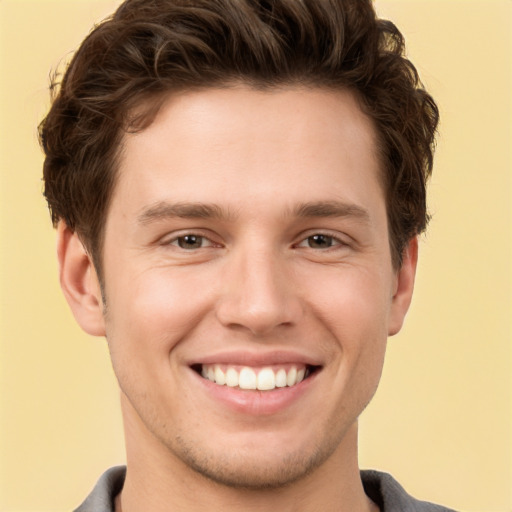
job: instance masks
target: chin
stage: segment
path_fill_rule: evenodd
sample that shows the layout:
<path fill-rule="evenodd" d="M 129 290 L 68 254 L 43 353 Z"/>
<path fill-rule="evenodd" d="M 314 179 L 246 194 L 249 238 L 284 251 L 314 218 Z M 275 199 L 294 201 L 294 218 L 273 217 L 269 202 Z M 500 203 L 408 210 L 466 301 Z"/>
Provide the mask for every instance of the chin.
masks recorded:
<path fill-rule="evenodd" d="M 233 446 L 229 453 L 212 453 L 211 449 L 202 451 L 198 446 L 191 447 L 181 438 L 177 438 L 178 450 L 172 450 L 188 467 L 196 473 L 215 483 L 232 488 L 252 490 L 275 489 L 286 487 L 306 477 L 322 465 L 336 449 L 336 444 L 325 445 L 321 448 L 316 447 L 291 451 L 282 446 L 279 451 L 272 448 L 262 449 L 262 445 L 248 448 Z"/>

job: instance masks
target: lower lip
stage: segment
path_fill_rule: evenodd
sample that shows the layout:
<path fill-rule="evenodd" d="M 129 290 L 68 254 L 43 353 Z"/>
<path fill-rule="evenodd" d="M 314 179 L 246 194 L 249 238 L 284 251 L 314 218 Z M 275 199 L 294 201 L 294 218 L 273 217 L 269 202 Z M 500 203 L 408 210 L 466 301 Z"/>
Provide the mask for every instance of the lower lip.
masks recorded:
<path fill-rule="evenodd" d="M 310 388 L 320 371 L 317 371 L 298 384 L 290 387 L 276 388 L 272 390 L 265 391 L 253 390 L 242 390 L 238 388 L 234 388 L 224 385 L 218 385 L 204 378 L 192 370 L 199 382 L 209 396 L 236 412 L 248 415 L 261 416 L 266 416 L 274 414 L 286 409 L 298 401 Z"/>

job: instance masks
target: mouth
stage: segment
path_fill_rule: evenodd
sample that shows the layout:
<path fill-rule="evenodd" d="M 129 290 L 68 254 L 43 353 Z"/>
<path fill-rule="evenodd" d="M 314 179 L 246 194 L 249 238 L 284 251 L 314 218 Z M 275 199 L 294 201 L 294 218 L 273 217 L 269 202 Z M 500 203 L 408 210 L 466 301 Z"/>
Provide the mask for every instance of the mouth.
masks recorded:
<path fill-rule="evenodd" d="M 295 365 L 291 364 L 272 366 L 255 367 L 247 366 L 212 364 L 197 364 L 192 366 L 192 369 L 202 377 L 219 386 L 226 386 L 232 388 L 246 390 L 271 391 L 280 388 L 292 387 L 296 386 L 320 370 L 319 366 L 299 364 Z"/>

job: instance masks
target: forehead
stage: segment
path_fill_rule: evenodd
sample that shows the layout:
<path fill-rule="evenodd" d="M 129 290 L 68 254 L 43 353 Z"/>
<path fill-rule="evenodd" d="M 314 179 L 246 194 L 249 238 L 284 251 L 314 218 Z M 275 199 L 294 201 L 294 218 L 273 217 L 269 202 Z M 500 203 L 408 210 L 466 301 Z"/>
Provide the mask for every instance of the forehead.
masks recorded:
<path fill-rule="evenodd" d="M 375 133 L 372 122 L 362 111 L 354 95 L 350 91 L 315 88 L 288 88 L 257 90 L 244 86 L 172 93 L 166 99 L 152 123 L 142 131 L 125 135 L 114 197 L 129 199 L 133 204 L 159 200 L 215 202 L 218 195 L 225 202 L 228 187 L 243 197 L 242 203 L 250 197 L 271 201 L 276 198 L 281 203 L 323 199 L 327 188 L 332 188 L 332 201 L 337 193 L 351 195 L 349 181 L 357 182 L 359 189 L 374 189 L 380 181 L 380 171 L 376 154 Z M 234 193 L 231 199 L 235 204 L 237 198 Z"/>

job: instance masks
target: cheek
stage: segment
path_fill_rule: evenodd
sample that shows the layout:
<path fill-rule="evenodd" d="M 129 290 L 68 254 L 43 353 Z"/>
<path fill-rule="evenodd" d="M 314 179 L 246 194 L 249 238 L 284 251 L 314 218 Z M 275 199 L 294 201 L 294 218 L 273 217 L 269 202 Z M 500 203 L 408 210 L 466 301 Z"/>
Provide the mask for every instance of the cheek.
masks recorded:
<path fill-rule="evenodd" d="M 347 269 L 336 278 L 316 282 L 324 285 L 316 288 L 316 295 L 311 291 L 312 302 L 310 303 L 316 317 L 329 331 L 336 344 L 339 357 L 336 363 L 336 370 L 339 386 L 357 390 L 357 402 L 367 402 L 373 394 L 379 381 L 385 356 L 390 303 L 389 281 L 375 273 Z"/>
<path fill-rule="evenodd" d="M 129 365 L 134 361 L 155 361 L 168 365 L 168 357 L 171 350 L 194 329 L 204 316 L 210 301 L 207 293 L 202 293 L 202 286 L 198 279 L 183 272 L 170 274 L 167 269 L 153 269 L 137 275 L 125 269 L 120 275 L 131 275 L 130 282 L 121 281 L 112 283 L 107 292 L 107 337 L 113 356 L 123 357 Z"/>
<path fill-rule="evenodd" d="M 347 338 L 347 342 L 360 343 L 361 339 L 387 338 L 387 326 L 391 302 L 390 281 L 378 273 L 370 270 L 352 267 L 345 267 L 336 272 L 326 272 L 323 277 L 319 272 L 314 281 L 314 286 L 309 286 L 303 292 L 315 314 L 329 327 L 343 338 Z"/>

